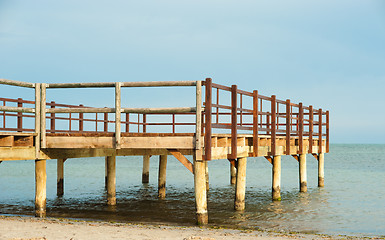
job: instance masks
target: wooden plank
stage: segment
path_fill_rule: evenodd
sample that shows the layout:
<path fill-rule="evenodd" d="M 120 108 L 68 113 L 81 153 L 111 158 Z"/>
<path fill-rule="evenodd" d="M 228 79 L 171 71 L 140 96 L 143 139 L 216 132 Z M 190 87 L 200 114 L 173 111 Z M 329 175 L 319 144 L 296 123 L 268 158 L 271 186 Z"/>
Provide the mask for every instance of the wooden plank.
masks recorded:
<path fill-rule="evenodd" d="M 120 82 L 116 82 L 115 89 L 115 147 L 116 149 L 120 149 L 121 147 L 121 84 Z"/>
<path fill-rule="evenodd" d="M 194 174 L 193 169 L 193 164 L 182 154 L 177 150 L 175 149 L 168 149 L 169 152 L 179 161 L 192 173 Z"/>
<path fill-rule="evenodd" d="M 40 102 L 41 96 L 41 85 L 40 83 L 36 83 L 35 88 L 35 135 L 35 159 L 38 159 L 39 157 L 40 152 L 41 136 L 41 106 Z"/>
<path fill-rule="evenodd" d="M 17 146 L 32 147 L 34 142 L 33 137 L 34 136 L 15 136 L 14 138 L 14 142 L 13 146 Z"/>
<path fill-rule="evenodd" d="M 271 155 L 274 156 L 276 155 L 276 123 L 277 125 L 276 119 L 277 121 L 276 114 L 276 97 L 277 96 L 273 95 L 271 97 Z"/>
<path fill-rule="evenodd" d="M 41 107 L 40 112 L 41 110 L 41 118 L 40 116 L 41 125 L 40 123 L 41 128 L 40 133 L 41 131 L 41 148 L 46 148 L 46 110 L 46 85 L 47 84 L 43 83 L 41 85 L 41 96 L 40 103 Z"/>
<path fill-rule="evenodd" d="M 32 108 L 20 107 L 1 106 L 0 107 L 0 111 L 12 112 L 25 113 L 33 113 L 36 111 Z"/>
<path fill-rule="evenodd" d="M 196 81 L 154 81 L 152 82 L 121 82 L 121 86 L 124 87 L 156 87 L 177 86 L 194 86 L 196 85 Z M 100 82 L 96 83 L 53 83 L 47 85 L 49 86 L 46 87 L 53 88 L 98 88 L 115 87 L 115 83 L 113 82 Z"/>
<path fill-rule="evenodd" d="M 197 81 L 196 84 L 196 120 L 195 139 L 195 148 L 198 149 L 196 150 L 201 149 L 202 145 L 201 141 L 202 121 L 202 83 L 201 81 Z"/>
<path fill-rule="evenodd" d="M 18 112 L 17 115 L 17 126 L 18 132 L 22 132 L 23 124 L 23 116 L 21 112 Z M 18 108 L 22 108 L 23 106 L 23 102 L 22 98 L 18 98 L 17 106 Z"/>
<path fill-rule="evenodd" d="M 173 107 L 169 108 L 122 108 L 122 112 L 125 113 L 140 113 L 144 114 L 159 113 L 195 113 L 196 111 L 196 107 Z"/>
<path fill-rule="evenodd" d="M 0 147 L 12 147 L 14 143 L 14 136 L 0 136 Z"/>
<path fill-rule="evenodd" d="M 205 94 L 206 92 L 205 99 L 205 140 L 204 138 L 205 154 L 204 159 L 207 160 L 211 160 L 211 143 L 212 123 L 212 79 L 208 77 L 205 81 Z"/>
<path fill-rule="evenodd" d="M 290 155 L 290 145 L 291 127 L 291 110 L 290 101 L 288 98 L 286 101 L 286 155 Z"/>
<path fill-rule="evenodd" d="M 6 85 L 22 87 L 33 88 L 35 87 L 35 84 L 33 83 L 31 83 L 19 81 L 4 79 L 0 79 L 0 84 L 2 84 Z"/>
<path fill-rule="evenodd" d="M 79 107 L 75 108 L 75 107 L 73 108 L 54 108 L 46 109 L 46 112 L 49 113 L 115 113 L 117 109 L 113 108 L 83 108 Z"/>
<path fill-rule="evenodd" d="M 157 148 L 180 149 L 193 149 L 195 146 L 195 139 L 194 137 L 184 136 L 186 137 L 179 136 L 181 137 L 178 136 L 174 137 L 123 137 L 122 140 L 121 147 L 124 148 L 143 148 L 148 149 Z"/>
<path fill-rule="evenodd" d="M 298 154 L 303 154 L 303 145 L 304 147 L 303 140 L 303 105 L 301 102 L 299 105 L 299 122 L 298 126 L 299 140 L 299 150 Z"/>
<path fill-rule="evenodd" d="M 231 113 L 231 153 L 228 157 L 228 159 L 236 159 L 237 157 L 237 85 L 232 85 L 231 89 L 231 108 L 232 106 Z"/>
<path fill-rule="evenodd" d="M 37 136 L 37 133 L 29 132 L 0 132 L 0 136 Z"/>
<path fill-rule="evenodd" d="M 259 91 L 255 90 L 253 92 L 253 149 L 254 157 L 257 157 L 258 155 L 259 138 L 258 133 L 259 129 L 258 128 L 258 110 L 259 112 L 258 105 L 258 92 Z"/>
<path fill-rule="evenodd" d="M 308 153 L 312 153 L 313 145 L 313 106 L 309 106 L 309 148 Z"/>

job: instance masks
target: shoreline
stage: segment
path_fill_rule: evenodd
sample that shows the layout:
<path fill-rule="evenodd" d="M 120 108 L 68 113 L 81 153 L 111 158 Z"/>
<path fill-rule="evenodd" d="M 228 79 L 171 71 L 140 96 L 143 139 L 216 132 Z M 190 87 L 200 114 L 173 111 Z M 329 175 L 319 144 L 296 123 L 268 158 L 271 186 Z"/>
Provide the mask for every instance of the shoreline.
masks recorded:
<path fill-rule="evenodd" d="M 150 239 L 161 239 L 206 240 L 217 240 L 221 239 L 230 240 L 236 240 L 259 239 L 263 240 L 272 239 L 280 239 L 284 240 L 291 239 L 302 239 L 306 240 L 315 239 L 385 239 L 380 237 L 378 238 L 351 236 L 340 235 L 336 236 L 321 234 L 312 234 L 292 232 L 287 233 L 264 230 L 235 229 L 216 227 L 182 226 L 177 226 L 161 224 L 123 223 L 83 220 L 60 218 L 39 218 L 24 216 L 12 216 L 0 215 L 0 239 L 24 240 L 67 239 L 137 239 L 141 240 Z"/>

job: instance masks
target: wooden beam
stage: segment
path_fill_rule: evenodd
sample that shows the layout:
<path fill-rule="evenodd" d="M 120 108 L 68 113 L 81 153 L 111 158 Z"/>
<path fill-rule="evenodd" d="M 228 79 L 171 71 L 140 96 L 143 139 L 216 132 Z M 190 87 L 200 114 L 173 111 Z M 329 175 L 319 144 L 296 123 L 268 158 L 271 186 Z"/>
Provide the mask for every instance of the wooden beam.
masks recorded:
<path fill-rule="evenodd" d="M 121 84 L 120 82 L 116 82 L 115 89 L 115 147 L 116 149 L 120 149 L 121 147 Z"/>
<path fill-rule="evenodd" d="M 150 160 L 150 155 L 144 155 L 143 158 L 143 162 L 142 179 L 142 183 L 146 184 L 149 183 L 149 176 Z"/>
<path fill-rule="evenodd" d="M 272 197 L 273 201 L 281 201 L 281 193 L 280 189 L 281 183 L 281 156 L 278 155 L 273 157 L 273 165 L 272 178 L 273 176 L 272 185 Z"/>
<path fill-rule="evenodd" d="M 22 87 L 33 88 L 35 87 L 35 84 L 33 83 L 19 81 L 4 79 L 0 79 L 0 84 L 2 84 L 6 85 Z"/>
<path fill-rule="evenodd" d="M 276 108 L 276 97 L 277 96 L 273 95 L 271 97 L 271 155 L 275 156 L 276 154 L 276 131 L 277 125 Z"/>
<path fill-rule="evenodd" d="M 206 184 L 205 167 L 204 161 L 200 161 L 196 159 L 197 154 L 195 152 L 193 156 L 194 162 L 194 182 L 195 198 L 196 206 L 197 224 L 200 225 L 204 225 L 208 224 L 207 198 Z"/>
<path fill-rule="evenodd" d="M 116 156 L 107 156 L 107 204 L 111 206 L 117 205 L 116 204 Z"/>
<path fill-rule="evenodd" d="M 313 151 L 313 106 L 309 106 L 309 148 L 308 153 L 312 153 Z"/>
<path fill-rule="evenodd" d="M 286 101 L 286 155 L 290 155 L 291 149 L 290 141 L 291 133 L 291 108 L 290 101 L 288 98 Z"/>
<path fill-rule="evenodd" d="M 47 178 L 46 169 L 46 160 L 35 160 L 35 216 L 38 217 L 45 217 L 46 215 L 46 182 Z"/>
<path fill-rule="evenodd" d="M 245 201 L 246 181 L 246 172 L 247 158 L 238 158 L 238 164 L 236 182 L 236 190 L 234 204 L 234 209 L 238 211 L 241 211 L 245 209 Z"/>
<path fill-rule="evenodd" d="M 205 83 L 205 135 L 204 139 L 205 153 L 204 159 L 207 160 L 211 160 L 211 144 L 212 124 L 212 79 L 210 78 L 206 78 Z"/>
<path fill-rule="evenodd" d="M 237 127 L 238 129 L 237 122 L 237 85 L 232 85 L 231 90 L 231 153 L 228 157 L 228 159 L 237 159 Z"/>
<path fill-rule="evenodd" d="M 161 199 L 165 199 L 166 197 L 166 177 L 167 159 L 167 155 L 160 155 L 159 158 L 159 165 L 158 184 L 158 198 Z"/>
<path fill-rule="evenodd" d="M 179 161 L 192 173 L 194 173 L 193 166 L 193 164 L 182 154 L 176 149 L 168 149 L 169 152 Z"/>
<path fill-rule="evenodd" d="M 195 139 L 195 149 L 199 150 L 202 146 L 201 140 L 202 122 L 202 81 L 197 81 L 196 86 L 196 120 Z"/>
<path fill-rule="evenodd" d="M 259 141 L 258 130 L 259 132 L 258 125 L 258 113 L 259 109 L 258 102 L 258 92 L 259 91 L 255 90 L 253 92 L 253 156 L 256 157 L 258 156 Z"/>
<path fill-rule="evenodd" d="M 298 126 L 299 138 L 299 149 L 298 154 L 302 154 L 304 153 L 303 147 L 304 149 L 303 138 L 303 104 L 301 103 L 299 103 L 299 122 Z"/>
<path fill-rule="evenodd" d="M 46 110 L 47 112 L 46 105 L 46 84 L 42 82 L 41 87 L 40 108 L 40 114 L 41 112 L 40 119 L 40 132 L 41 140 L 40 147 L 42 148 L 46 148 Z"/>

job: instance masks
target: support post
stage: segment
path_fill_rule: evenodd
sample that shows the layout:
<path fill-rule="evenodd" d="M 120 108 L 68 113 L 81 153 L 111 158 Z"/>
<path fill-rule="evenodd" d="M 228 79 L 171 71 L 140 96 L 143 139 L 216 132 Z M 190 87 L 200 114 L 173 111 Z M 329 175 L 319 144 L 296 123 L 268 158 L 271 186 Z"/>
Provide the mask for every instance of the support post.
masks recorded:
<path fill-rule="evenodd" d="M 236 174 L 237 170 L 235 166 L 230 162 L 230 183 L 231 185 L 235 185 L 236 183 Z"/>
<path fill-rule="evenodd" d="M 307 173 L 306 158 L 306 154 L 300 154 L 299 157 L 299 176 L 300 188 L 300 192 L 307 192 Z"/>
<path fill-rule="evenodd" d="M 46 148 L 46 85 L 47 84 L 43 83 L 41 85 L 41 91 L 40 106 L 41 104 L 40 110 L 40 114 L 41 114 L 40 118 L 41 124 L 40 123 L 41 131 L 40 129 L 41 137 L 41 142 L 40 147 L 42 148 Z"/>
<path fill-rule="evenodd" d="M 204 159 L 207 160 L 211 160 L 211 144 L 212 138 L 211 140 L 212 130 L 212 79 L 210 78 L 206 78 L 205 83 L 205 130 L 204 141 L 205 151 L 205 155 Z"/>
<path fill-rule="evenodd" d="M 47 179 L 46 170 L 46 160 L 35 160 L 35 216 L 38 217 L 45 217 L 46 215 L 46 177 Z"/>
<path fill-rule="evenodd" d="M 111 206 L 117 205 L 116 204 L 116 156 L 108 156 L 107 159 L 107 204 Z"/>
<path fill-rule="evenodd" d="M 18 132 L 22 132 L 23 126 L 22 127 L 23 123 L 23 114 L 22 112 L 18 112 L 17 115 L 17 130 Z M 17 101 L 17 106 L 19 107 L 23 107 L 23 100 L 22 98 L 18 98 Z"/>
<path fill-rule="evenodd" d="M 158 198 L 161 199 L 165 199 L 166 195 L 166 175 L 167 159 L 167 155 L 160 155 L 159 162 L 159 166 L 158 185 Z"/>
<path fill-rule="evenodd" d="M 120 149 L 121 147 L 121 84 L 120 82 L 116 82 L 115 85 L 115 147 L 116 149 Z M 139 118 L 138 116 L 138 120 L 139 122 Z"/>
<path fill-rule="evenodd" d="M 107 161 L 108 157 L 106 155 L 105 160 L 105 188 L 107 191 L 107 185 L 108 179 L 107 181 L 108 169 L 107 171 L 108 167 L 108 159 Z"/>
<path fill-rule="evenodd" d="M 57 159 L 57 196 L 59 197 L 63 196 L 64 192 L 64 163 L 66 159 Z"/>
<path fill-rule="evenodd" d="M 143 166 L 142 179 L 142 183 L 146 184 L 149 183 L 149 176 L 150 160 L 150 155 L 144 155 L 143 158 Z"/>
<path fill-rule="evenodd" d="M 195 199 L 196 203 L 197 219 L 197 224 L 199 225 L 203 225 L 208 224 L 207 200 L 207 195 L 205 183 L 205 165 L 203 161 L 201 160 L 197 160 L 196 158 L 196 154 L 195 152 L 193 156 L 194 164 L 194 177 Z"/>
<path fill-rule="evenodd" d="M 324 187 L 324 153 L 320 153 L 318 156 L 318 187 Z"/>
<path fill-rule="evenodd" d="M 208 165 L 208 161 L 203 162 L 205 163 L 205 173 L 206 187 L 206 191 L 209 192 L 209 174 Z"/>
<path fill-rule="evenodd" d="M 281 199 L 280 189 L 281 181 L 281 156 L 278 155 L 273 157 L 273 167 L 272 176 L 273 174 L 272 183 L 272 200 L 275 201 L 280 201 Z"/>
<path fill-rule="evenodd" d="M 37 160 L 40 156 L 40 152 L 41 134 L 41 125 L 40 127 L 41 121 L 41 111 L 40 113 L 41 107 L 40 101 L 41 95 L 41 85 L 40 83 L 36 83 L 35 86 L 35 134 L 36 132 L 35 141 L 35 157 Z M 4 118 L 4 122 L 5 124 L 5 120 Z"/>
<path fill-rule="evenodd" d="M 245 208 L 245 200 L 246 180 L 246 172 L 247 158 L 238 158 L 238 162 L 236 182 L 236 192 L 235 196 L 234 209 L 238 211 L 244 210 Z"/>

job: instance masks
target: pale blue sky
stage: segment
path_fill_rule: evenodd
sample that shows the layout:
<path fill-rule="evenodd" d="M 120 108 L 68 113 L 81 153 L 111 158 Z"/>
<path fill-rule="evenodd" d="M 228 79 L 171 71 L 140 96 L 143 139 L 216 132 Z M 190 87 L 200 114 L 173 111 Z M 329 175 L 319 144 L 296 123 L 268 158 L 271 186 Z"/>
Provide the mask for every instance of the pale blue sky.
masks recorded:
<path fill-rule="evenodd" d="M 129 1 L 73 0 L 59 1 L 37 0 L 0 0 L 0 78 L 34 82 L 144 81 L 169 80 L 196 80 L 211 77 L 213 81 L 225 85 L 238 84 L 239 88 L 247 90 L 257 89 L 264 95 L 276 94 L 279 99 L 289 98 L 293 101 L 331 110 L 331 143 L 385 143 L 385 0 L 366 0 L 312 1 L 305 0 L 241 1 Z M 95 90 L 70 98 L 68 102 L 77 97 L 86 104 L 103 102 L 104 98 L 100 91 Z M 24 91 L 2 87 L 0 94 L 7 97 L 16 97 Z M 161 96 L 154 92 L 151 101 L 167 101 L 168 96 Z M 184 90 L 179 92 L 181 99 L 188 91 Z M 181 106 L 185 100 L 179 99 Z"/>

